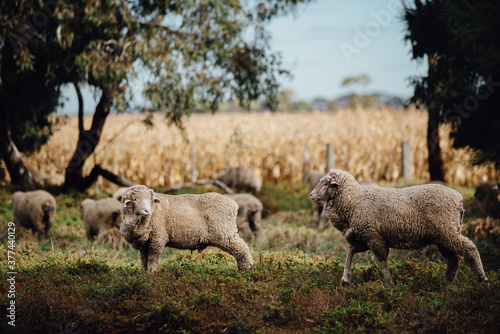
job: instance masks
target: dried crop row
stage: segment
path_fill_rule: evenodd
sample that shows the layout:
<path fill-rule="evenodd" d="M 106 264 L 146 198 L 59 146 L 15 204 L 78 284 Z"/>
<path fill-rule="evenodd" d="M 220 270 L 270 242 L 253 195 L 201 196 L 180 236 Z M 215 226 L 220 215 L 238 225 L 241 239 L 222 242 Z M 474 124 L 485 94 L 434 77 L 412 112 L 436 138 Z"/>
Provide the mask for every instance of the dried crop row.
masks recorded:
<path fill-rule="evenodd" d="M 326 170 L 326 143 L 332 143 L 335 148 L 336 168 L 347 170 L 359 180 L 383 180 L 394 183 L 400 176 L 401 140 L 411 141 L 415 178 L 427 179 L 426 113 L 418 110 L 401 111 L 385 110 L 345 110 L 329 113 L 236 113 L 195 114 L 184 122 L 185 130 L 181 131 L 174 126 L 169 126 L 162 114 L 153 116 L 154 127 L 147 127 L 141 121 L 145 116 L 126 114 L 109 116 L 104 129 L 103 137 L 96 151 L 95 160 L 101 165 L 136 182 L 154 186 L 166 186 L 190 180 L 191 174 L 190 148 L 195 148 L 195 166 L 199 178 L 214 178 L 221 170 L 240 165 L 248 166 L 256 170 L 265 181 L 288 180 L 295 183 L 301 180 L 304 155 L 304 145 L 307 145 L 309 156 L 309 169 Z M 76 118 L 70 117 L 67 123 L 58 130 L 46 146 L 27 160 L 28 166 L 48 173 L 63 173 L 76 145 L 77 137 Z M 454 150 L 448 137 L 449 127 L 444 126 L 441 130 L 441 143 L 447 180 L 459 185 L 475 184 L 485 178 L 490 179 L 498 177 L 492 167 L 469 167 L 468 162 L 470 155 L 464 150 Z M 88 172 L 94 163 L 94 159 L 89 159 L 86 168 Z M 101 180 L 101 185 L 109 186 Z"/>

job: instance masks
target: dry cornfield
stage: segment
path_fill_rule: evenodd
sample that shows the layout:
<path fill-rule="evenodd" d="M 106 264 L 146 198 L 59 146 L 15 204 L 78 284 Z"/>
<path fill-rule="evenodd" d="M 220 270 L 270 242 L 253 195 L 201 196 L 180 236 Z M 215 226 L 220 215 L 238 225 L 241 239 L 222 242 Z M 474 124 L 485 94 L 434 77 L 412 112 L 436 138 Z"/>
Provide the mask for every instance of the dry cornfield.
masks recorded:
<path fill-rule="evenodd" d="M 323 113 L 233 113 L 195 114 L 184 120 L 184 132 L 168 124 L 163 114 L 156 114 L 153 118 L 154 127 L 147 127 L 143 121 L 145 115 L 131 114 L 109 115 L 105 125 L 103 135 L 96 151 L 95 159 L 88 159 L 86 169 L 87 174 L 96 162 L 106 168 L 135 182 L 151 186 L 168 187 L 174 184 L 191 181 L 191 165 L 190 150 L 194 149 L 194 162 L 198 179 L 214 179 L 221 170 L 238 165 L 251 167 L 261 175 L 264 181 L 286 180 L 297 183 L 302 180 L 304 157 L 304 146 L 307 145 L 308 169 L 326 170 L 326 144 L 332 142 L 335 152 L 335 167 L 349 171 L 359 180 L 369 180 L 395 182 L 400 177 L 401 163 L 401 142 L 410 140 L 415 178 L 428 179 L 426 136 L 427 113 L 419 110 L 398 111 L 386 109 L 382 110 L 345 110 Z M 41 151 L 25 158 L 28 167 L 52 174 L 63 174 L 76 146 L 78 134 L 77 117 L 69 117 L 65 125 L 61 126 Z M 498 173 L 491 167 L 470 167 L 469 162 L 470 155 L 464 150 L 453 150 L 448 136 L 449 128 L 441 126 L 441 144 L 447 181 L 458 185 L 473 185 L 482 180 L 498 179 Z M 109 183 L 99 180 L 101 187 L 110 187 Z M 85 121 L 86 126 L 90 126 L 91 118 L 87 117 Z"/>

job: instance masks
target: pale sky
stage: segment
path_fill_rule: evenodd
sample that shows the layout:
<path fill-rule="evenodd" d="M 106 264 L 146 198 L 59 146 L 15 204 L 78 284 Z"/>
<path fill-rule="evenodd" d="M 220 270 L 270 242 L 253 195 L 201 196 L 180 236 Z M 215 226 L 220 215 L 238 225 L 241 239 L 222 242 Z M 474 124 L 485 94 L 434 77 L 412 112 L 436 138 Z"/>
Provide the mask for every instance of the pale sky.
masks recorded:
<path fill-rule="evenodd" d="M 295 93 L 295 99 L 311 100 L 318 97 L 332 99 L 354 91 L 361 93 L 384 93 L 407 98 L 411 97 L 413 90 L 409 83 L 408 77 L 422 75 L 428 70 L 425 64 L 411 60 L 410 46 L 403 41 L 405 28 L 401 18 L 403 9 L 401 0 L 353 0 L 349 1 L 331 0 L 317 0 L 312 3 L 298 8 L 296 15 L 276 19 L 268 26 L 272 36 L 271 46 L 274 52 L 280 52 L 283 58 L 283 64 L 293 75 L 293 79 L 281 79 L 282 89 L 292 89 Z M 342 87 L 341 82 L 347 76 L 366 74 L 371 78 L 371 83 L 364 87 Z M 76 113 L 77 109 L 76 95 L 72 86 L 68 86 L 63 95 L 68 99 L 60 112 L 65 113 Z M 90 91 L 86 88 L 83 93 L 85 101 L 85 113 L 93 112 L 96 104 Z M 140 94 L 136 94 L 140 102 Z"/>
<path fill-rule="evenodd" d="M 293 90 L 299 98 L 310 100 L 316 97 L 331 99 L 351 92 L 353 88 L 342 88 L 341 83 L 345 77 L 366 73 L 373 80 L 364 88 L 356 89 L 357 92 L 378 92 L 396 95 L 405 98 L 411 97 L 413 89 L 409 84 L 408 77 L 425 74 L 427 66 L 411 60 L 410 45 L 404 42 L 405 27 L 402 18 L 403 7 L 401 0 L 356 0 L 346 1 L 318 0 L 298 10 L 296 18 L 291 17 L 281 18 L 270 24 L 270 30 L 273 36 L 273 48 L 282 53 L 285 66 L 293 72 L 294 78 L 290 81 L 282 81 L 282 86 Z"/>

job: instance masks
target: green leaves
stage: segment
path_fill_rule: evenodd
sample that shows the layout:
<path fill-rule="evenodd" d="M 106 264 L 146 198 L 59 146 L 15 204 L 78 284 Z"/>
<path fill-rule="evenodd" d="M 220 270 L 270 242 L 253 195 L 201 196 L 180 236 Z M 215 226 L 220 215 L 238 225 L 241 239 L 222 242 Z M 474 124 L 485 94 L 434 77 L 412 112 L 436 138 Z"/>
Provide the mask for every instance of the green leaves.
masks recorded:
<path fill-rule="evenodd" d="M 413 59 L 420 59 L 426 56 L 433 60 L 428 76 L 413 78 L 412 82 L 415 87 L 413 101 L 428 108 L 434 117 L 441 122 L 451 123 L 453 127 L 451 134 L 455 148 L 469 148 L 476 154 L 472 162 L 476 164 L 494 163 L 497 169 L 500 165 L 500 159 L 497 153 L 500 148 L 499 122 L 497 106 L 500 100 L 500 70 L 500 43 L 495 37 L 500 30 L 499 21 L 495 19 L 500 13 L 497 2 L 491 1 L 476 2 L 468 0 L 447 1 L 414 1 L 418 5 L 414 8 L 406 8 L 404 18 L 407 25 L 407 32 L 405 39 L 412 45 Z"/>

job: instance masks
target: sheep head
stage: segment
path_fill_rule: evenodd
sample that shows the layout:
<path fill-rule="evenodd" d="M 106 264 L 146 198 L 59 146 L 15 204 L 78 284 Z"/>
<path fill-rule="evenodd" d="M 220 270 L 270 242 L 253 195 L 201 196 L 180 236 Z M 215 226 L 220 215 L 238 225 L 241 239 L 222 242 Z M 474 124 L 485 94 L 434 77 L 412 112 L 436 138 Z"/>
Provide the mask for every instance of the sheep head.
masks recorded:
<path fill-rule="evenodd" d="M 128 235 L 141 235 L 147 231 L 150 219 L 154 211 L 154 207 L 156 203 L 160 203 L 159 199 L 155 197 L 153 190 L 143 185 L 137 185 L 129 188 L 124 194 L 121 201 L 122 205 L 123 222 L 121 224 L 120 229 L 120 233 L 125 236 Z"/>
<path fill-rule="evenodd" d="M 338 187 L 338 181 L 336 176 L 337 175 L 331 172 L 322 177 L 319 182 L 310 193 L 310 197 L 313 202 L 324 201 L 328 200 L 329 197 L 335 192 Z"/>
<path fill-rule="evenodd" d="M 347 187 L 359 185 L 352 175 L 347 172 L 340 170 L 336 169 L 332 169 L 329 173 L 322 177 L 319 182 L 314 189 L 310 192 L 310 197 L 313 202 L 324 201 L 328 201 L 329 199 L 336 198 L 340 192 L 344 191 Z"/>
<path fill-rule="evenodd" d="M 88 205 L 95 202 L 93 199 L 88 199 L 88 198 L 84 200 L 83 200 L 80 205 L 81 210 L 83 211 L 87 205 Z"/>

